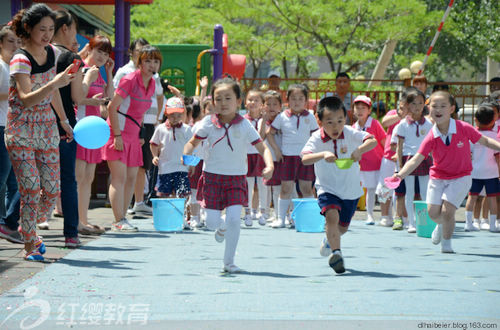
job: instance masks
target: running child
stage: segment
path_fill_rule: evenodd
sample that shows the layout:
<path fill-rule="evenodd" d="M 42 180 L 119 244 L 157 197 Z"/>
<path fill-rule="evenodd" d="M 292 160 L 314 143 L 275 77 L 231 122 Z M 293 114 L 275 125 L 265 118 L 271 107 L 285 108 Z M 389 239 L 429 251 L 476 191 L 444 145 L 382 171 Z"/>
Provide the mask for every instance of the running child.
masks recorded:
<path fill-rule="evenodd" d="M 159 180 L 158 193 L 162 197 L 174 196 L 178 198 L 186 197 L 191 193 L 188 175 L 188 167 L 181 163 L 182 154 L 184 146 L 192 137 L 192 131 L 190 127 L 182 122 L 183 115 L 185 111 L 184 105 L 181 99 L 177 97 L 173 97 L 167 100 L 165 114 L 167 118 L 165 122 L 157 126 L 150 142 L 150 146 L 153 157 L 152 163 L 158 167 Z"/>
<path fill-rule="evenodd" d="M 397 153 L 399 168 L 403 167 L 405 163 L 417 153 L 419 147 L 427 134 L 432 128 L 432 123 L 423 115 L 425 100 L 425 96 L 421 90 L 411 87 L 406 90 L 406 103 L 408 106 L 408 116 L 397 125 L 393 133 L 397 138 Z M 416 233 L 416 224 L 414 208 L 413 204 L 415 192 L 415 183 L 418 179 L 421 194 L 425 199 L 429 177 L 429 169 L 432 164 L 432 158 L 428 157 L 404 180 L 406 189 L 405 204 L 408 217 L 408 233 Z"/>
<path fill-rule="evenodd" d="M 345 126 L 347 112 L 340 98 L 334 96 L 323 98 L 319 103 L 317 115 L 323 127 L 310 137 L 301 153 L 303 163 L 309 165 L 313 163 L 316 175 L 315 185 L 318 195 L 318 203 L 322 214 L 326 219 L 326 236 L 321 245 L 320 252 L 321 256 L 330 256 L 329 265 L 337 273 L 345 273 L 345 267 L 341 249 L 341 236 L 347 232 L 351 219 L 355 212 L 359 199 L 364 193 L 359 183 L 360 169 L 359 162 L 363 154 L 376 147 L 378 143 L 372 135 L 365 131 L 357 130 L 349 126 Z M 335 163 L 336 159 L 351 159 L 355 162 L 347 169 L 339 169 Z"/>
<path fill-rule="evenodd" d="M 267 190 L 264 185 L 262 175 L 262 171 L 265 166 L 264 160 L 257 150 L 253 145 L 249 145 L 247 152 L 248 170 L 247 175 L 248 193 L 249 205 L 245 209 L 245 216 L 244 221 L 246 226 L 249 227 L 253 225 L 253 219 L 258 219 L 259 225 L 265 225 L 268 217 L 267 204 Z M 264 97 L 262 92 L 256 90 L 252 90 L 246 95 L 245 106 L 248 112 L 244 117 L 248 120 L 257 131 L 259 130 L 258 125 L 263 109 Z M 256 209 L 251 208 L 254 187 L 256 182 L 259 198 L 260 215 L 258 214 Z M 260 138 L 264 138 L 262 134 Z"/>
<path fill-rule="evenodd" d="M 196 128 L 193 136 L 184 147 L 184 154 L 190 155 L 197 146 L 204 140 L 208 141 L 210 150 L 205 159 L 202 175 L 198 184 L 197 196 L 206 212 L 206 224 L 209 229 L 215 230 L 215 238 L 217 242 L 225 242 L 224 264 L 223 271 L 231 273 L 240 272 L 240 268 L 235 265 L 234 258 L 240 232 L 240 218 L 242 207 L 248 204 L 248 190 L 246 178 L 247 169 L 247 147 L 249 143 L 253 144 L 264 158 L 266 166 L 261 173 L 266 180 L 272 176 L 273 168 L 272 154 L 262 142 L 258 133 L 250 123 L 237 113 L 241 100 L 241 91 L 237 82 L 229 78 L 224 78 L 217 81 L 212 87 L 211 93 L 215 108 L 215 114 L 205 117 Z M 226 211 L 224 220 L 220 217 L 223 209 Z"/>
<path fill-rule="evenodd" d="M 364 154 L 360 162 L 361 171 L 360 174 L 362 185 L 367 190 L 366 197 L 366 201 L 367 219 L 365 223 L 368 225 L 374 225 L 375 222 L 373 214 L 375 203 L 375 192 L 378 182 L 379 172 L 384 151 L 384 148 L 386 133 L 380 123 L 370 116 L 372 104 L 371 100 L 368 96 L 360 95 L 353 100 L 354 114 L 358 120 L 353 124 L 353 128 L 360 131 L 365 131 L 373 135 L 378 142 L 377 146 L 371 149 L 368 153 Z"/>
<path fill-rule="evenodd" d="M 430 96 L 430 114 L 435 123 L 419 148 L 417 154 L 393 177 L 403 179 L 415 170 L 431 151 L 433 156 L 433 164 L 430 170 L 430 178 L 427 191 L 428 214 L 432 220 L 438 224 L 432 234 L 432 244 L 441 244 L 441 253 L 454 253 L 451 243 L 451 238 L 455 225 L 455 213 L 464 199 L 472 184 L 471 172 L 472 166 L 470 147 L 470 142 L 479 143 L 489 148 L 500 151 L 500 143 L 494 139 L 484 136 L 468 123 L 452 119 L 451 115 L 454 111 L 454 99 L 448 92 L 438 91 Z"/>
<path fill-rule="evenodd" d="M 278 131 L 282 131 L 282 145 L 281 149 L 274 149 L 277 161 L 282 162 L 280 170 L 281 174 L 281 188 L 280 197 L 278 203 L 278 218 L 276 222 L 272 224 L 272 228 L 281 228 L 285 227 L 285 218 L 291 203 L 291 198 L 295 185 L 297 179 L 303 199 L 313 197 L 312 184 L 314 180 L 314 167 L 311 165 L 304 165 L 301 161 L 300 154 L 302 149 L 313 132 L 319 129 L 315 116 L 307 110 L 308 98 L 308 87 L 302 84 L 293 84 L 288 88 L 287 97 L 290 109 L 287 109 L 278 115 L 271 124 L 271 129 L 267 137 L 271 145 L 277 145 L 274 137 Z"/>
<path fill-rule="evenodd" d="M 472 157 L 472 183 L 466 205 L 466 222 L 464 228 L 465 231 L 477 231 L 480 229 L 473 226 L 473 210 L 479 194 L 483 188 L 486 190 L 487 201 L 489 205 L 489 229 L 492 233 L 500 231 L 496 224 L 497 218 L 497 197 L 500 192 L 499 181 L 498 158 L 499 154 L 493 150 L 476 143 L 471 145 Z M 491 105 L 487 103 L 482 103 L 474 115 L 478 131 L 486 137 L 497 140 L 497 132 L 493 130 L 495 123 L 495 111 Z"/>
<path fill-rule="evenodd" d="M 282 136 L 281 131 L 277 131 L 274 137 L 274 145 L 271 144 L 270 139 L 267 138 L 269 134 L 273 120 L 282 112 L 282 102 L 280 93 L 273 90 L 269 90 L 264 95 L 264 114 L 259 123 L 259 133 L 264 140 L 264 142 L 272 154 L 274 163 L 274 170 L 273 175 L 269 180 L 265 179 L 263 180 L 264 184 L 268 188 L 267 193 L 272 199 L 274 210 L 274 216 L 275 222 L 278 218 L 278 201 L 281 189 L 281 178 L 280 167 L 281 163 L 277 159 L 275 150 L 281 150 L 282 142 Z M 269 203 L 265 207 L 269 207 Z"/>

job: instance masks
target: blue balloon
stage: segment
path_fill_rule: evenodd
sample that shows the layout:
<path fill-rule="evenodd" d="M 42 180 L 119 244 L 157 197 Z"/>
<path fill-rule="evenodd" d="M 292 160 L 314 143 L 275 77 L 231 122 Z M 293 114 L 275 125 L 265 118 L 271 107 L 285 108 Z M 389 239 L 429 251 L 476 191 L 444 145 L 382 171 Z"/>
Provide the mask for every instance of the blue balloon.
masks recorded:
<path fill-rule="evenodd" d="M 106 144 L 110 137 L 110 129 L 108 125 L 105 120 L 100 117 L 96 116 L 87 116 L 77 122 L 75 126 L 73 131 L 76 142 L 81 146 L 88 149 L 96 149 L 100 148 Z"/>

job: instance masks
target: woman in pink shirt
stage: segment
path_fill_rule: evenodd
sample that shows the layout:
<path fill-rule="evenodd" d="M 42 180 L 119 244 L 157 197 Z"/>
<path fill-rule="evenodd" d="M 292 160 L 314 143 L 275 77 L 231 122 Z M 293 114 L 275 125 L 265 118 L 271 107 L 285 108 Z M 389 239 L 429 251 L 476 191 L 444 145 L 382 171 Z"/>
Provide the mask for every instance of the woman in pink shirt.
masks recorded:
<path fill-rule="evenodd" d="M 162 57 L 160 52 L 156 47 L 146 46 L 141 49 L 138 62 L 138 69 L 122 78 L 108 107 L 109 116 L 108 120 L 111 130 L 111 138 L 103 148 L 103 159 L 107 160 L 111 175 L 111 182 L 109 190 L 109 194 L 115 220 L 112 226 L 113 231 L 138 231 L 137 227 L 132 226 L 125 217 L 126 211 L 133 195 L 138 168 L 143 165 L 141 144 L 145 141 L 139 137 L 144 114 L 151 107 L 151 98 L 155 91 L 155 84 L 153 76 L 161 65 Z"/>
<path fill-rule="evenodd" d="M 454 253 L 451 244 L 451 238 L 455 225 L 455 213 L 466 196 L 472 183 L 471 173 L 472 169 L 470 142 L 479 143 L 487 147 L 500 151 L 500 142 L 484 136 L 469 124 L 458 120 L 451 119 L 451 115 L 454 111 L 454 99 L 447 91 L 439 91 L 432 94 L 430 98 L 430 114 L 435 123 L 431 131 L 427 134 L 416 155 L 410 159 L 394 177 L 402 179 L 412 173 L 431 151 L 433 155 L 433 164 L 430 170 L 430 179 L 428 184 L 427 195 L 428 212 L 431 219 L 438 224 L 432 234 L 432 244 L 441 244 L 441 253 Z"/>
<path fill-rule="evenodd" d="M 108 83 L 106 83 L 99 72 L 98 78 L 90 85 L 87 96 L 78 105 L 76 112 L 76 117 L 77 121 L 82 119 L 87 116 L 92 116 L 107 117 L 107 111 L 104 105 L 109 98 L 113 95 L 114 88 L 112 82 L 114 62 L 110 57 L 112 49 L 111 41 L 107 37 L 98 35 L 92 38 L 89 43 L 88 55 L 85 60 L 85 67 L 84 71 L 92 67 L 105 67 Z M 87 149 L 77 144 L 75 168 L 75 172 L 77 184 L 78 196 L 79 232 L 83 234 L 100 234 L 104 232 L 104 229 L 96 225 L 92 225 L 88 223 L 87 215 L 90 200 L 91 188 L 94 176 L 96 165 L 102 161 L 101 149 Z"/>

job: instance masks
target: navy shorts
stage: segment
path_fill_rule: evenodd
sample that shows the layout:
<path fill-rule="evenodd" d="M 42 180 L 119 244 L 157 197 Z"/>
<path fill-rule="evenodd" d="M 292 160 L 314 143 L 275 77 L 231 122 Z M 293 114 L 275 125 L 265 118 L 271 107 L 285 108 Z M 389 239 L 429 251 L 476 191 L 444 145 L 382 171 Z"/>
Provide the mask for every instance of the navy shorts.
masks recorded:
<path fill-rule="evenodd" d="M 483 188 L 484 187 L 486 191 L 486 196 L 490 197 L 499 195 L 500 189 L 499 182 L 498 178 L 493 178 L 489 179 L 472 179 L 472 183 L 469 194 L 472 195 L 479 195 L 479 194 Z"/>
<path fill-rule="evenodd" d="M 159 175 L 159 183 L 158 192 L 165 194 L 169 194 L 174 193 L 178 197 L 185 197 L 191 193 L 191 190 L 187 172 L 172 172 L 174 173 L 162 174 Z"/>
<path fill-rule="evenodd" d="M 337 209 L 339 212 L 339 224 L 344 227 L 348 227 L 353 216 L 356 210 L 359 198 L 352 200 L 345 200 L 341 199 L 335 195 L 328 193 L 323 193 L 318 196 L 318 203 L 321 210 L 321 214 L 326 217 L 326 212 L 330 209 Z"/>

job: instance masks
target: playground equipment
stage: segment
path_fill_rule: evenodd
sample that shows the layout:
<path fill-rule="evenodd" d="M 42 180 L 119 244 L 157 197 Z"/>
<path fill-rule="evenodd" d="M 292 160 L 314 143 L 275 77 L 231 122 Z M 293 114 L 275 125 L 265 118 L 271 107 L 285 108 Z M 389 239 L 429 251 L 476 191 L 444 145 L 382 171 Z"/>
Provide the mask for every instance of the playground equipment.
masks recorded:
<path fill-rule="evenodd" d="M 200 95 L 200 90 L 199 81 L 202 76 L 212 77 L 213 82 L 227 74 L 239 80 L 243 77 L 246 64 L 246 55 L 228 54 L 228 38 L 221 25 L 214 26 L 214 44 L 212 49 L 207 45 L 198 44 L 168 45 L 157 45 L 163 57 L 163 63 L 160 71 L 160 75 L 163 79 L 167 79 L 171 84 L 184 91 L 186 95 Z M 212 55 L 213 61 L 213 75 L 211 74 L 210 59 L 206 54 Z"/>

